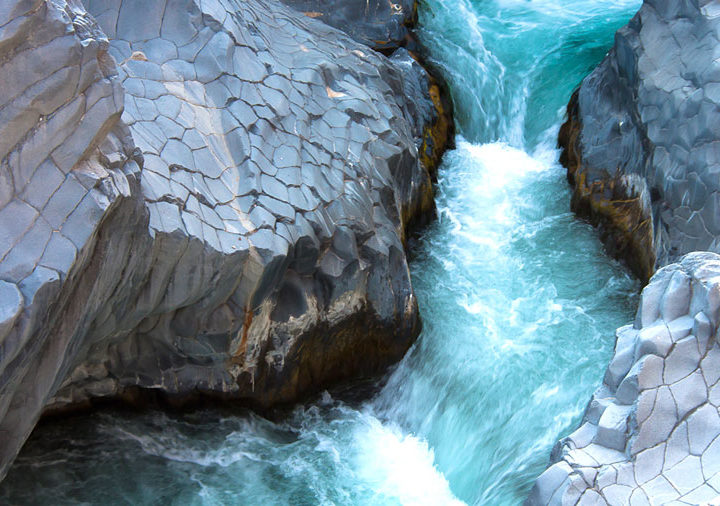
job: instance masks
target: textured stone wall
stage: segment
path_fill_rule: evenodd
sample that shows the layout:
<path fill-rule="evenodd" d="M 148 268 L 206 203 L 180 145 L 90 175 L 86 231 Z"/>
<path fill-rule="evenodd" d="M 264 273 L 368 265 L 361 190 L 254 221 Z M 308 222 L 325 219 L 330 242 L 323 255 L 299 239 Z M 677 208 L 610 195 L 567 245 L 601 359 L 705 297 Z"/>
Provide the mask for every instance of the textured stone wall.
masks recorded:
<path fill-rule="evenodd" d="M 526 504 L 534 505 L 607 504 L 611 505 L 684 504 L 704 504 L 720 495 L 720 337 L 717 330 L 720 320 L 720 256 L 713 253 L 690 253 L 679 261 L 658 271 L 643 291 L 635 322 L 617 330 L 614 355 L 606 372 L 602 386 L 597 390 L 587 408 L 580 427 L 556 445 L 552 457 L 553 464 L 539 477 Z"/>
<path fill-rule="evenodd" d="M 638 14 L 616 34 L 614 46 L 600 65 L 585 79 L 568 107 L 568 121 L 561 131 L 560 144 L 566 149 L 562 159 L 568 168 L 568 176 L 575 189 L 572 208 L 601 227 L 601 233 L 610 252 L 626 261 L 638 276 L 647 281 L 656 268 L 675 260 L 685 253 L 698 250 L 720 251 L 720 145 L 716 128 L 720 121 L 720 62 L 718 58 L 720 31 L 720 7 L 717 2 L 708 0 L 645 0 Z"/>
<path fill-rule="evenodd" d="M 45 409 L 62 410 L 102 398 L 132 400 L 139 390 L 161 393 L 167 400 L 181 402 L 202 395 L 266 405 L 294 400 L 331 382 L 374 373 L 401 357 L 419 331 L 419 320 L 404 251 L 406 228 L 432 212 L 431 167 L 420 162 L 428 135 L 436 135 L 439 119 L 426 72 L 402 51 L 390 60 L 327 25 L 270 0 L 89 0 L 84 7 L 79 1 L 13 0 L 0 7 L 0 406 L 0 477 Z"/>
<path fill-rule="evenodd" d="M 0 286 L 0 477 L 32 428 L 48 398 L 64 378 L 83 339 L 78 336 L 103 307 L 121 277 L 132 242 L 121 244 L 132 230 L 144 226 L 142 208 L 137 198 L 140 169 L 127 127 L 119 121 L 125 97 L 113 60 L 108 54 L 108 40 L 79 3 L 32 1 L 6 2 L 0 12 Z M 111 256 L 102 252 L 109 247 L 117 249 Z"/>

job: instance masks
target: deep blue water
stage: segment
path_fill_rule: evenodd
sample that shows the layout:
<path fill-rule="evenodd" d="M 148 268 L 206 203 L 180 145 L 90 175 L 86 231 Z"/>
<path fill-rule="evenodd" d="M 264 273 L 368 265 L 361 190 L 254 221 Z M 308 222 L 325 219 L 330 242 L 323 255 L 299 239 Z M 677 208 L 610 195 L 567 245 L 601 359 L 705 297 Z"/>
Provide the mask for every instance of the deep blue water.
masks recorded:
<path fill-rule="evenodd" d="M 23 504 L 410 504 L 520 504 L 545 466 L 553 443 L 574 429 L 611 356 L 614 329 L 632 319 L 638 286 L 625 269 L 604 255 L 594 230 L 569 213 L 570 194 L 554 143 L 570 92 L 601 59 L 612 44 L 613 34 L 639 8 L 640 0 L 424 0 L 420 8 L 420 38 L 448 82 L 455 101 L 458 148 L 445 156 L 437 187 L 438 218 L 415 247 L 411 269 L 425 327 L 417 343 L 372 398 L 358 403 L 344 402 L 326 393 L 314 402 L 297 408 L 283 421 L 270 422 L 250 412 L 230 413 L 209 410 L 188 414 L 104 412 L 43 425 L 35 432 L 0 489 L 0 503 Z"/>

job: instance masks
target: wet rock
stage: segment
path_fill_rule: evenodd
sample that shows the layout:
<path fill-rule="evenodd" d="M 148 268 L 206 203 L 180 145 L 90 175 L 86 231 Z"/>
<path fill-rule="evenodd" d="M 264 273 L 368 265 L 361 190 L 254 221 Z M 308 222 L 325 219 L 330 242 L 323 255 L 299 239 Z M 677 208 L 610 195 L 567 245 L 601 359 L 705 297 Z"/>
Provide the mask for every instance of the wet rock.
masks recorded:
<path fill-rule="evenodd" d="M 720 438 L 719 396 L 712 395 L 720 380 L 720 343 L 717 338 L 720 315 L 717 310 L 717 295 L 720 291 L 720 256 L 714 253 L 696 252 L 684 256 L 679 262 L 660 269 L 645 289 L 635 325 L 620 328 L 615 353 L 602 386 L 593 396 L 579 429 L 561 442 L 553 453 L 553 463 L 536 482 L 526 504 L 572 505 L 581 503 L 591 496 L 604 504 L 619 505 L 643 501 L 650 504 L 705 504 L 720 495 L 720 454 L 717 449 Z M 689 334 L 679 339 L 661 356 L 650 349 L 666 348 L 667 335 L 684 319 L 704 322 Z M 655 312 L 655 321 L 639 318 L 655 298 L 664 301 L 664 312 Z M 636 351 L 632 367 L 626 369 L 627 349 L 634 347 Z M 641 341 L 657 341 L 656 347 L 641 345 Z M 603 409 L 598 421 L 597 408 L 600 404 Z M 677 319 L 679 311 L 687 312 Z M 622 387 L 631 383 L 633 388 Z"/>

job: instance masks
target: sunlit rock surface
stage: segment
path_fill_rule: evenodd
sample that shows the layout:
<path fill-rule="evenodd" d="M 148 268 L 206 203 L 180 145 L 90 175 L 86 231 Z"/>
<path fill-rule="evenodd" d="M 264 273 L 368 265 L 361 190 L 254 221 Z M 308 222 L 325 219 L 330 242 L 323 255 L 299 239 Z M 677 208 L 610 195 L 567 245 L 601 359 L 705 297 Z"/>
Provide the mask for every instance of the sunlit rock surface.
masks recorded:
<path fill-rule="evenodd" d="M 692 253 L 657 272 L 643 291 L 635 323 L 618 329 L 614 355 L 606 372 L 602 386 L 597 390 L 588 406 L 580 427 L 556 445 L 552 455 L 553 464 L 538 479 L 527 502 L 532 505 L 627 504 L 704 504 L 720 495 L 720 346 L 717 326 L 720 322 L 720 256 L 713 253 Z"/>
<path fill-rule="evenodd" d="M 4 473 L 44 409 L 62 410 L 102 398 L 135 399 L 139 392 L 158 392 L 174 403 L 206 395 L 266 405 L 293 400 L 330 382 L 374 373 L 401 357 L 420 329 L 403 246 L 407 224 L 425 220 L 432 208 L 431 178 L 418 150 L 437 118 L 423 69 L 400 54 L 391 61 L 327 25 L 270 0 L 165 1 L 111 0 L 85 2 L 91 17 L 79 1 L 10 1 L 0 8 L 0 382 L 0 477 Z"/>
<path fill-rule="evenodd" d="M 700 250 L 720 251 L 720 144 L 716 126 L 720 123 L 720 5 L 711 0 L 646 0 L 637 15 L 616 34 L 615 45 L 601 64 L 585 79 L 568 107 L 568 121 L 561 130 L 560 142 L 565 149 L 563 160 L 574 188 L 573 209 L 600 226 L 604 241 L 611 253 L 625 260 L 639 277 L 647 281 L 656 269 L 691 251 Z"/>

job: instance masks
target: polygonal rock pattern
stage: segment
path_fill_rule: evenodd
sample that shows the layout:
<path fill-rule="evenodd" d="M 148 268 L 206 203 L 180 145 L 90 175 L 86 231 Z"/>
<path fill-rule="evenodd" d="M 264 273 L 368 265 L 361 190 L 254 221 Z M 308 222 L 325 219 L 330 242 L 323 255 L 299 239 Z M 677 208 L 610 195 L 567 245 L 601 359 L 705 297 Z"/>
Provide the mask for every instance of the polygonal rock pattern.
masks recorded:
<path fill-rule="evenodd" d="M 603 383 L 589 403 L 580 428 L 556 445 L 551 459 L 555 462 L 537 480 L 526 504 L 545 505 L 605 504 L 611 505 L 684 504 L 703 504 L 720 496 L 720 346 L 718 328 L 720 321 L 720 256 L 712 253 L 692 253 L 657 272 L 643 292 L 635 323 L 618 329 L 614 355 L 606 372 Z"/>
<path fill-rule="evenodd" d="M 625 259 L 639 276 L 647 280 L 655 268 L 666 264 L 691 251 L 701 250 L 720 251 L 720 145 L 716 127 L 720 122 L 720 8 L 715 0 L 645 0 L 637 15 L 616 34 L 614 46 L 600 65 L 585 79 L 570 105 L 568 122 L 561 132 L 560 140 L 566 150 L 563 157 L 575 188 L 573 208 L 602 226 L 604 236 L 611 252 Z"/>
<path fill-rule="evenodd" d="M 201 394 L 267 405 L 291 401 L 330 382 L 376 372 L 401 357 L 420 329 L 403 246 L 406 225 L 433 208 L 429 171 L 417 161 L 424 132 L 435 117 L 424 71 L 401 52 L 391 61 L 324 24 L 271 0 L 88 0 L 89 16 L 79 0 L 13 0 L 0 7 L 0 402 L 0 477 L 45 408 L 58 411 L 99 397 L 132 399 L 140 388 L 180 402 Z"/>

